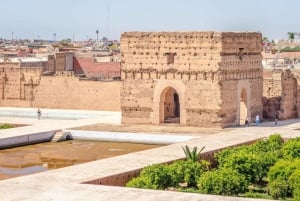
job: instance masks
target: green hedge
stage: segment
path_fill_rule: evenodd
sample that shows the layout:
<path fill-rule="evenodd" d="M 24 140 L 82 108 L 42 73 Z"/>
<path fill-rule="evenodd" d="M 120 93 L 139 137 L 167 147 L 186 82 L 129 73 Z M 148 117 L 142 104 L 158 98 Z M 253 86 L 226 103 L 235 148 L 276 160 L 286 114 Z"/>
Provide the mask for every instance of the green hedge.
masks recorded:
<path fill-rule="evenodd" d="M 157 189 L 167 189 L 171 187 L 179 189 L 183 191 L 196 192 L 224 195 L 233 195 L 268 198 L 270 197 L 278 199 L 292 198 L 297 201 L 300 201 L 300 138 L 292 139 L 285 143 L 279 134 L 270 136 L 268 139 L 262 139 L 251 145 L 232 148 L 227 148 L 214 155 L 218 165 L 217 170 L 209 170 L 209 163 L 206 161 L 195 161 L 191 160 L 181 161 L 177 161 L 171 164 L 167 164 L 155 165 L 144 168 L 141 172 L 140 176 L 131 180 L 126 186 L 131 187 Z M 200 154 L 195 150 L 195 156 Z"/>
<path fill-rule="evenodd" d="M 234 148 L 227 148 L 220 152 L 215 155 L 215 157 L 220 167 L 230 168 L 237 171 L 246 177 L 247 181 L 253 183 L 261 183 L 263 178 L 266 177 L 269 169 L 281 156 L 281 151 L 283 140 L 279 135 L 272 135 L 267 139 L 263 139 L 251 145 L 246 146 L 242 146 Z"/>
<path fill-rule="evenodd" d="M 296 139 L 291 139 L 287 141 L 284 145 L 282 149 L 283 158 L 290 159 L 296 158 L 300 158 L 300 138 L 294 138 Z"/>
<path fill-rule="evenodd" d="M 161 164 L 149 166 L 144 168 L 141 172 L 139 177 L 133 179 L 126 184 L 127 187 L 145 188 L 152 189 L 165 189 L 169 187 L 178 187 L 182 183 L 186 183 L 190 187 L 196 187 L 198 178 L 200 177 L 203 172 L 208 170 L 209 163 L 206 161 L 194 162 L 190 160 L 185 161 L 177 161 L 169 165 L 165 164 Z"/>
<path fill-rule="evenodd" d="M 205 173 L 199 178 L 198 183 L 199 192 L 204 193 L 222 195 L 237 195 L 246 192 L 248 184 L 244 176 L 236 171 L 228 168 L 223 168 L 207 172 Z"/>
<path fill-rule="evenodd" d="M 298 171 L 300 171 L 300 159 L 289 161 L 291 160 L 279 160 L 275 165 L 271 167 L 269 172 L 268 175 L 268 191 L 271 196 L 276 199 L 282 198 L 283 199 L 291 196 L 294 194 L 298 195 L 298 193 L 297 189 L 294 193 L 295 188 L 297 188 L 297 183 L 300 180 Z"/>

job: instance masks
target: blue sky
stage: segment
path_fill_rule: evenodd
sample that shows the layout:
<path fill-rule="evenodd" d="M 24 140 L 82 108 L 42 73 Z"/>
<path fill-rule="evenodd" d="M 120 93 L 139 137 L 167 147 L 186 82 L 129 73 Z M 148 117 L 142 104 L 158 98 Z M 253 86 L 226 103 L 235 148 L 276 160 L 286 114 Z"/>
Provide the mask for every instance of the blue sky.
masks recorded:
<path fill-rule="evenodd" d="M 270 39 L 287 38 L 287 32 L 300 32 L 300 0 L 186 0 L 79 0 L 3 0 L 0 5 L 0 37 L 11 39 L 13 31 L 13 38 L 27 38 L 31 39 L 35 38 L 52 39 L 55 32 L 57 40 L 68 38 L 75 38 L 75 40 L 85 40 L 88 38 L 96 39 L 96 30 L 99 29 L 99 37 L 108 36 L 112 39 L 119 39 L 121 33 L 127 31 L 206 31 L 210 30 L 214 31 L 259 31 Z"/>

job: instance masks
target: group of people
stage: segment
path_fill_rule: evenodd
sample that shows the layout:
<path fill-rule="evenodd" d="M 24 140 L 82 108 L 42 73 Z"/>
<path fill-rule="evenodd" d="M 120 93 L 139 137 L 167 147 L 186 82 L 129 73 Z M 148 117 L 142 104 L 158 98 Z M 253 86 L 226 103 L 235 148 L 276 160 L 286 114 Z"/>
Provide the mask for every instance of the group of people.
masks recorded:
<path fill-rule="evenodd" d="M 278 123 L 278 117 L 279 119 L 278 114 L 276 111 L 274 115 L 274 121 L 276 126 Z M 260 122 L 260 116 L 258 115 L 256 115 L 255 119 L 255 123 L 257 126 Z M 249 126 L 250 124 L 248 117 L 246 117 L 245 122 L 245 126 Z"/>

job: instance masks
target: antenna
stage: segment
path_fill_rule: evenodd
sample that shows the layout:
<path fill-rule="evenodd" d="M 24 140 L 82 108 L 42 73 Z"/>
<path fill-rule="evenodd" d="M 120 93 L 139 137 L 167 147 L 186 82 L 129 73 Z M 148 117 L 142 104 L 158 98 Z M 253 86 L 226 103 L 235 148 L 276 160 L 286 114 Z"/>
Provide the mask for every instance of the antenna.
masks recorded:
<path fill-rule="evenodd" d="M 108 0 L 108 4 L 107 9 L 108 9 L 107 12 L 108 16 L 107 17 L 107 38 L 109 38 L 109 30 L 110 26 L 109 28 L 110 22 L 110 5 Z"/>

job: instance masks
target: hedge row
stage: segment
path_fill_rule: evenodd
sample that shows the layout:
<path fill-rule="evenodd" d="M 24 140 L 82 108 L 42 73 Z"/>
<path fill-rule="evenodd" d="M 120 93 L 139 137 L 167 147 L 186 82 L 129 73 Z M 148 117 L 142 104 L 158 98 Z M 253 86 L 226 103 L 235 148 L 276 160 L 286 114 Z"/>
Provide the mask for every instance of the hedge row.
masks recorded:
<path fill-rule="evenodd" d="M 285 143 L 279 135 L 273 135 L 266 139 L 262 139 L 251 145 L 232 148 L 227 148 L 216 154 L 215 158 L 218 164 L 217 168 L 209 170 L 209 162 L 203 160 L 199 161 L 185 160 L 187 161 L 177 161 L 171 164 L 160 164 L 147 167 L 142 170 L 140 176 L 131 180 L 126 186 L 131 187 L 155 189 L 164 189 L 173 188 L 182 189 L 183 186 L 194 189 L 191 191 L 196 192 L 223 195 L 247 195 L 251 197 L 259 197 L 259 193 L 252 190 L 253 186 L 261 186 L 260 191 L 271 196 L 276 199 L 284 199 L 291 196 L 295 200 L 300 200 L 300 138 L 292 139 Z M 264 198 L 266 195 L 262 195 Z"/>

